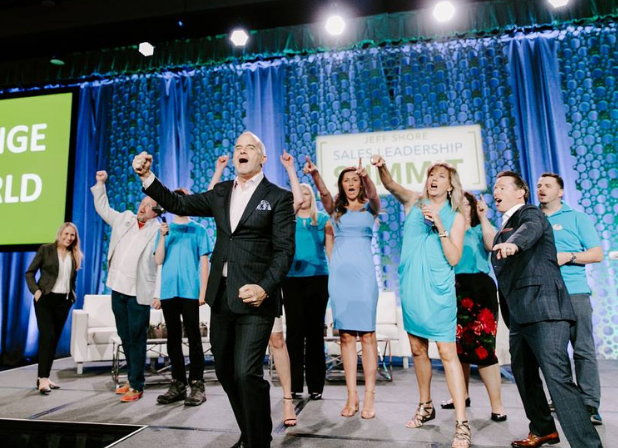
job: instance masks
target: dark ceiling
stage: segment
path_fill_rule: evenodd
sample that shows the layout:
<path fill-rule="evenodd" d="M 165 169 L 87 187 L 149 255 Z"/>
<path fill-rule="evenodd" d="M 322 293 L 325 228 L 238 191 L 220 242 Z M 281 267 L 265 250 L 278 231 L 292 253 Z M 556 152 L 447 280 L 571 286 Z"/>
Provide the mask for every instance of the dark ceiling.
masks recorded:
<path fill-rule="evenodd" d="M 235 26 L 243 26 L 252 30 L 256 30 L 311 23 L 323 20 L 324 13 L 337 7 L 353 17 L 399 12 L 427 7 L 433 0 L 341 0 L 337 2 L 320 0 L 0 0 L 0 59 L 4 61 L 37 57 L 61 56 L 69 53 L 138 44 L 142 41 L 148 41 L 154 44 L 171 40 L 228 34 Z"/>

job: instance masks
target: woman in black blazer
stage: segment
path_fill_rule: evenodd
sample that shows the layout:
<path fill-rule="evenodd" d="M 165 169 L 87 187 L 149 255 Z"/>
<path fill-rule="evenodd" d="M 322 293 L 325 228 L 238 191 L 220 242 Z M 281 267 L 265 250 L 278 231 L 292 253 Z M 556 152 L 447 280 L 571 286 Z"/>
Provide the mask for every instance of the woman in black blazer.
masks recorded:
<path fill-rule="evenodd" d="M 25 274 L 26 281 L 29 289 L 34 294 L 34 304 L 39 332 L 39 342 L 38 355 L 39 361 L 37 386 L 41 394 L 47 394 L 53 389 L 59 389 L 58 385 L 50 381 L 49 377 L 56 348 L 70 309 L 75 300 L 75 291 L 76 271 L 80 269 L 82 255 L 77 227 L 72 222 L 66 222 L 59 229 L 54 243 L 41 246 Z M 36 272 L 40 270 L 40 276 L 37 283 L 35 279 Z"/>

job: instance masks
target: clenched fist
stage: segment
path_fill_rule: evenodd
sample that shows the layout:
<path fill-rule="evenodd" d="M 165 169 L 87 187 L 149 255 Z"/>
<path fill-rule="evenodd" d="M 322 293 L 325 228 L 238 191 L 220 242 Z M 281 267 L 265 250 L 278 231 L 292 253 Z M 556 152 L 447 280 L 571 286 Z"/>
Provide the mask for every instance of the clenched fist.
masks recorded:
<path fill-rule="evenodd" d="M 150 174 L 150 170 L 152 165 L 153 159 L 152 155 L 148 154 L 147 152 L 143 151 L 143 152 L 135 156 L 133 160 L 132 166 L 136 174 L 137 174 L 143 179 L 147 178 Z"/>
<path fill-rule="evenodd" d="M 97 184 L 102 185 L 104 185 L 108 177 L 108 175 L 106 171 L 102 170 L 103 171 L 97 171 L 96 174 L 96 178 Z"/>

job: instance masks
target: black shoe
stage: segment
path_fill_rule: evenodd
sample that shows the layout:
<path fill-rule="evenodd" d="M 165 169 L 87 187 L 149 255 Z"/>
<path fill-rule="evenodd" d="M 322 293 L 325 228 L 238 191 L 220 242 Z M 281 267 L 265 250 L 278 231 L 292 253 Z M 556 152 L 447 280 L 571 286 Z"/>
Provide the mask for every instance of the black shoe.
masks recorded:
<path fill-rule="evenodd" d="M 190 386 L 191 390 L 189 396 L 185 399 L 184 404 L 188 406 L 197 406 L 203 404 L 207 399 L 205 393 L 205 386 L 203 380 L 195 380 L 190 382 Z"/>
<path fill-rule="evenodd" d="M 233 445 L 232 446 L 231 448 L 243 448 L 247 446 L 243 440 L 242 439 L 242 435 L 237 442 Z"/>
<path fill-rule="evenodd" d="M 454 409 L 454 403 L 451 401 L 442 401 L 441 404 L 441 408 L 444 409 Z M 471 403 L 469 396 L 465 401 L 466 407 L 470 407 Z"/>
<path fill-rule="evenodd" d="M 315 401 L 316 400 L 321 400 L 322 398 L 322 393 L 321 393 L 314 392 L 310 393 L 310 399 Z"/>
<path fill-rule="evenodd" d="M 598 426 L 603 425 L 603 422 L 597 408 L 590 406 L 586 405 L 587 410 L 590 415 L 590 419 L 593 424 L 593 425 Z"/>
<path fill-rule="evenodd" d="M 499 414 L 491 412 L 491 420 L 497 422 L 503 422 L 507 420 L 507 415 L 505 414 Z"/>
<path fill-rule="evenodd" d="M 157 402 L 160 404 L 169 404 L 178 401 L 186 399 L 186 385 L 176 380 L 172 380 L 168 390 L 166 393 L 157 397 Z"/>
<path fill-rule="evenodd" d="M 295 399 L 301 399 L 302 397 L 302 392 L 298 393 L 299 392 L 292 392 L 291 395 L 292 398 Z"/>

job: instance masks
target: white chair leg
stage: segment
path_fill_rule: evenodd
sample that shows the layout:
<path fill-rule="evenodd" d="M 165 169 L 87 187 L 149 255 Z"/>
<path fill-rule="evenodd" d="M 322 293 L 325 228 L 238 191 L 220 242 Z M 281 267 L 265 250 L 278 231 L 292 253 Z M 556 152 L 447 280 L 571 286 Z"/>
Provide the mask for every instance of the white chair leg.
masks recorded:
<path fill-rule="evenodd" d="M 76 363 L 77 370 L 77 374 L 79 375 L 83 374 L 83 363 L 81 362 L 77 362 L 79 363 Z"/>
<path fill-rule="evenodd" d="M 403 357 L 403 367 L 404 369 L 408 369 L 409 367 L 409 357 Z"/>

